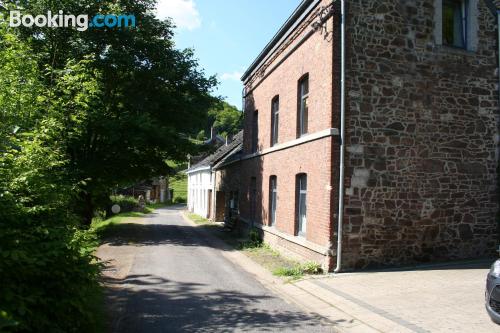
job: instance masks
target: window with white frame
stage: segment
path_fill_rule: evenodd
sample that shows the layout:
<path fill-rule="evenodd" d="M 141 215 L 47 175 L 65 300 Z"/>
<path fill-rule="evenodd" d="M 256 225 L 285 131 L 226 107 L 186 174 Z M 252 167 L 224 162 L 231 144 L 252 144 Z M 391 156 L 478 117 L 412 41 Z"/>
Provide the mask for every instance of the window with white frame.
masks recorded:
<path fill-rule="evenodd" d="M 278 143 L 279 125 L 279 96 L 275 96 L 272 101 L 271 106 L 271 146 L 273 146 Z"/>
<path fill-rule="evenodd" d="M 309 94 L 309 75 L 305 74 L 298 82 L 298 114 L 297 121 L 298 119 L 297 128 L 297 138 L 308 133 L 308 116 L 309 110 L 308 106 Z"/>
<path fill-rule="evenodd" d="M 478 0 L 434 0 L 435 4 L 435 40 L 437 45 L 442 45 L 454 48 L 463 49 L 471 51 L 477 50 L 478 40 Z"/>
<path fill-rule="evenodd" d="M 296 178 L 296 201 L 297 223 L 297 235 L 301 236 L 305 236 L 306 232 L 307 218 L 307 174 L 298 174 Z"/>
<path fill-rule="evenodd" d="M 443 0 L 442 7 L 442 35 L 444 45 L 462 48 L 466 48 L 467 44 L 467 19 L 468 15 L 467 8 L 467 0 Z"/>
<path fill-rule="evenodd" d="M 272 176 L 270 177 L 269 190 L 269 203 L 270 207 L 269 212 L 269 224 L 270 226 L 274 226 L 276 222 L 277 197 L 277 178 L 276 176 Z"/>

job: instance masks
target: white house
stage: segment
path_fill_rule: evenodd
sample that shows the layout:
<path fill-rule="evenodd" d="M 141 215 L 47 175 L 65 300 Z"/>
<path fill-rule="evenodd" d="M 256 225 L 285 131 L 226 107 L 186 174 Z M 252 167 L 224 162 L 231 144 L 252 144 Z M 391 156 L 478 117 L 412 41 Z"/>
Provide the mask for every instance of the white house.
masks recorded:
<path fill-rule="evenodd" d="M 219 148 L 212 154 L 208 156 L 188 169 L 187 173 L 188 177 L 188 209 L 189 211 L 206 218 L 212 218 L 212 213 L 214 209 L 215 201 L 214 194 L 214 172 L 213 167 L 220 161 L 236 149 L 237 149 L 242 142 L 243 133 L 242 131 L 235 136 L 233 141 L 224 145 Z"/>
<path fill-rule="evenodd" d="M 213 185 L 212 182 L 212 174 L 210 166 L 204 166 L 193 169 L 189 169 L 187 173 L 188 177 L 188 210 L 203 217 L 210 217 L 210 211 L 212 192 Z"/>

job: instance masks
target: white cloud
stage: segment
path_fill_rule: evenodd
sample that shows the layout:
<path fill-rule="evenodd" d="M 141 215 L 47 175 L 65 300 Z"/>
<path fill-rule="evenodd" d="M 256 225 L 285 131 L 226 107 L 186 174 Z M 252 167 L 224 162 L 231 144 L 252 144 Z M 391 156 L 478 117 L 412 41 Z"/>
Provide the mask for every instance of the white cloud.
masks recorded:
<path fill-rule="evenodd" d="M 159 0 L 157 4 L 157 14 L 156 16 L 160 19 L 164 19 L 168 17 L 172 18 L 177 27 L 181 29 L 193 30 L 201 26 L 201 18 L 199 13 L 196 7 L 194 0 Z"/>
<path fill-rule="evenodd" d="M 230 80 L 240 81 L 241 77 L 242 77 L 243 73 L 238 71 L 233 71 L 235 72 L 227 73 L 223 73 L 220 77 L 223 81 Z"/>

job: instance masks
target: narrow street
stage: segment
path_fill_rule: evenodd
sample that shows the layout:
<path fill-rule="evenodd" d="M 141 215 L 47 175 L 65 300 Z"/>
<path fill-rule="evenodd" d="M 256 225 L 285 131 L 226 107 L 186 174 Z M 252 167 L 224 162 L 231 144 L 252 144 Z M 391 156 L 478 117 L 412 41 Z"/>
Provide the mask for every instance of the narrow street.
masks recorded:
<path fill-rule="evenodd" d="M 305 313 L 297 307 L 288 303 L 260 284 L 248 273 L 221 255 L 223 249 L 219 249 L 182 218 L 180 208 L 162 208 L 145 218 L 139 218 L 132 223 L 119 225 L 113 232 L 112 236 L 99 248 L 98 255 L 108 265 L 105 270 L 106 300 L 109 316 L 109 331 L 116 332 L 333 332 L 331 325 L 320 318 Z"/>

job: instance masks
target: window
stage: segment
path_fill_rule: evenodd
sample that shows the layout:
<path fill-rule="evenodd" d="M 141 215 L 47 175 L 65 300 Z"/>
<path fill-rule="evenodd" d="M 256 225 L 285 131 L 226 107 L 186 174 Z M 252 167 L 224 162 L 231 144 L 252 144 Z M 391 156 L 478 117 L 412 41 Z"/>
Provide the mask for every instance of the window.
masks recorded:
<path fill-rule="evenodd" d="M 230 192 L 230 208 L 234 210 L 238 210 L 239 208 L 239 200 L 238 191 L 234 191 Z"/>
<path fill-rule="evenodd" d="M 251 152 L 253 153 L 257 152 L 258 148 L 258 111 L 255 111 L 253 115 L 252 122 L 252 143 Z"/>
<path fill-rule="evenodd" d="M 279 121 L 279 96 L 277 96 L 273 98 L 271 105 L 271 146 L 273 146 L 278 143 Z"/>
<path fill-rule="evenodd" d="M 298 105 L 298 117 L 297 136 L 299 137 L 305 134 L 307 134 L 308 130 L 308 106 L 309 84 L 309 78 L 308 74 L 304 75 L 299 81 L 298 88 L 298 98 L 299 96 Z"/>
<path fill-rule="evenodd" d="M 305 235 L 306 231 L 307 217 L 307 174 L 298 174 L 296 180 L 296 200 L 297 222 L 297 234 L 301 236 Z"/>
<path fill-rule="evenodd" d="M 269 213 L 269 224 L 270 226 L 274 226 L 276 222 L 276 218 L 277 198 L 277 178 L 276 176 L 272 176 L 270 177 L 269 194 L 269 206 L 270 204 Z"/>
<path fill-rule="evenodd" d="M 256 177 L 251 177 L 250 186 L 250 211 L 252 224 L 256 222 L 256 216 L 257 196 L 257 190 Z"/>
<path fill-rule="evenodd" d="M 468 0 L 443 0 L 442 5 L 442 36 L 443 44 L 449 46 L 460 48 L 467 48 L 467 34 Z"/>

